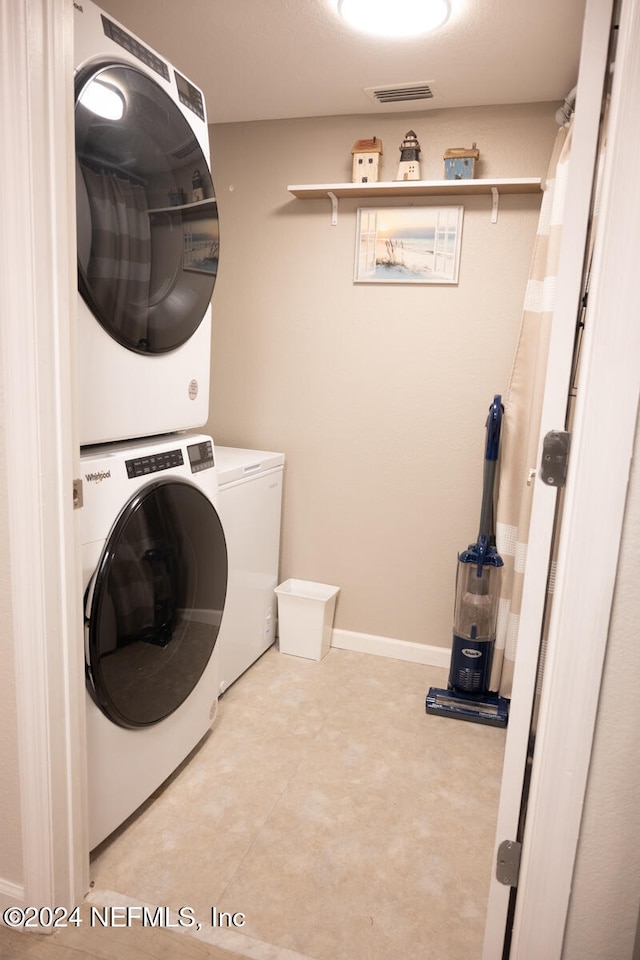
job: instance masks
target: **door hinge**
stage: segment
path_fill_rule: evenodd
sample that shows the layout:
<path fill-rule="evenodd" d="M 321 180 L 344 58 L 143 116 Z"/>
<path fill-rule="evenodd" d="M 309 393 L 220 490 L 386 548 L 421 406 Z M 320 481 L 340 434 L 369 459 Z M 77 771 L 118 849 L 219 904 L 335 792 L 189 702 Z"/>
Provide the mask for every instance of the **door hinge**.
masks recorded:
<path fill-rule="evenodd" d="M 505 885 L 515 887 L 517 886 L 522 846 L 520 842 L 505 840 L 499 845 L 497 858 L 496 873 L 496 877 L 499 882 Z"/>
<path fill-rule="evenodd" d="M 563 487 L 566 481 L 571 434 L 567 432 L 551 431 L 544 436 L 541 469 L 541 478 L 548 486 Z"/>
<path fill-rule="evenodd" d="M 73 508 L 76 509 L 82 508 L 83 504 L 83 486 L 81 477 L 73 480 Z"/>

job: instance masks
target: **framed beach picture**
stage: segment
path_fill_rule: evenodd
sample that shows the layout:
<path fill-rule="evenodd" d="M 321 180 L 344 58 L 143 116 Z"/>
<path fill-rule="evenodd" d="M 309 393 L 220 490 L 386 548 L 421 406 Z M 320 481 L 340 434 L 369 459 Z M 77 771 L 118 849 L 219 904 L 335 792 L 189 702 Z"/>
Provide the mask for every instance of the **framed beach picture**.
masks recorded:
<path fill-rule="evenodd" d="M 183 224 L 183 268 L 189 271 L 217 275 L 219 246 L 218 219 L 207 219 L 194 224 L 186 220 Z"/>
<path fill-rule="evenodd" d="M 389 283 L 454 284 L 458 282 L 463 216 L 463 206 L 415 206 L 396 208 L 358 208 L 354 282 Z"/>

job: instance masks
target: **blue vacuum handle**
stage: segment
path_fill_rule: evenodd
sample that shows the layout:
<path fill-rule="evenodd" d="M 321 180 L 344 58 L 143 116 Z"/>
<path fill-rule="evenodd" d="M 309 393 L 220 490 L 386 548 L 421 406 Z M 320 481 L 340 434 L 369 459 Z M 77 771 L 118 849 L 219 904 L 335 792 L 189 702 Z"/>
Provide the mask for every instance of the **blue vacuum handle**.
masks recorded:
<path fill-rule="evenodd" d="M 503 407 L 501 401 L 501 395 L 495 395 L 493 402 L 489 409 L 489 414 L 486 425 L 487 429 L 487 438 L 485 456 L 485 460 L 494 461 L 498 460 L 498 455 Z"/>
<path fill-rule="evenodd" d="M 500 395 L 495 395 L 489 410 L 489 415 L 486 422 L 486 429 L 487 435 L 484 466 L 483 489 L 478 540 L 481 541 L 482 537 L 486 538 L 487 542 L 494 542 L 493 515 L 494 493 L 495 478 L 496 474 L 503 409 Z M 482 569 L 482 558 L 479 565 L 479 572 Z"/>

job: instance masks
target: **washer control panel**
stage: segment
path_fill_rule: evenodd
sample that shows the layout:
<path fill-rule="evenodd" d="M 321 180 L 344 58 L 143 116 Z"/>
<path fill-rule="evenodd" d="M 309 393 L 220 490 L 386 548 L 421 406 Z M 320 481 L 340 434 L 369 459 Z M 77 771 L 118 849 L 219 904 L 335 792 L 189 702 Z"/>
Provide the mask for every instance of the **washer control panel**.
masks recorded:
<path fill-rule="evenodd" d="M 152 474 L 168 469 L 184 465 L 183 451 L 180 448 L 169 451 L 164 451 L 138 458 L 132 459 L 125 461 L 128 479 L 132 479 Z"/>
<path fill-rule="evenodd" d="M 211 441 L 207 440 L 200 443 L 186 446 L 192 473 L 200 472 L 204 470 L 212 468 L 214 464 L 213 447 Z"/>

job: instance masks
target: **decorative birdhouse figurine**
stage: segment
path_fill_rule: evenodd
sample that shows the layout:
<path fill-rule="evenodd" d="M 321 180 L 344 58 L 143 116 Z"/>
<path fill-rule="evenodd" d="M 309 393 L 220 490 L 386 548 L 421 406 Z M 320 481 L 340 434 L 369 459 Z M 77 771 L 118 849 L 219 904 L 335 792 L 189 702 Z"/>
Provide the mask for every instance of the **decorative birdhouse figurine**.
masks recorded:
<path fill-rule="evenodd" d="M 399 149 L 401 154 L 400 161 L 396 178 L 397 181 L 420 180 L 420 167 L 419 163 L 420 145 L 414 131 L 410 129 L 407 133 Z"/>
<path fill-rule="evenodd" d="M 471 148 L 458 147 L 449 149 L 444 152 L 443 157 L 445 164 L 445 180 L 453 180 L 470 179 L 474 177 L 475 162 L 479 159 L 479 152 L 474 141 Z"/>
<path fill-rule="evenodd" d="M 376 136 L 371 139 L 355 141 L 351 151 L 353 159 L 352 172 L 352 182 L 356 183 L 377 182 L 379 178 L 379 164 L 382 153 L 382 142 Z"/>

